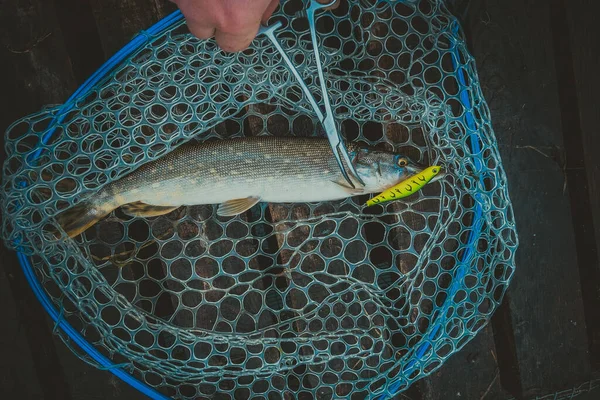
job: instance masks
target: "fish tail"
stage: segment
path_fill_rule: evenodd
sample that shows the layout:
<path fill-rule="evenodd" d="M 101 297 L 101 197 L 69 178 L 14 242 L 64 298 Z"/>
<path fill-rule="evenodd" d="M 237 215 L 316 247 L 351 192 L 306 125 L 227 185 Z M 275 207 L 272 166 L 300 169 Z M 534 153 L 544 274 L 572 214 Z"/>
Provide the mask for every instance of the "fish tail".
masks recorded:
<path fill-rule="evenodd" d="M 115 208 L 100 206 L 92 199 L 81 202 L 57 215 L 56 220 L 69 237 L 72 238 L 82 233 L 95 224 L 111 212 Z"/>

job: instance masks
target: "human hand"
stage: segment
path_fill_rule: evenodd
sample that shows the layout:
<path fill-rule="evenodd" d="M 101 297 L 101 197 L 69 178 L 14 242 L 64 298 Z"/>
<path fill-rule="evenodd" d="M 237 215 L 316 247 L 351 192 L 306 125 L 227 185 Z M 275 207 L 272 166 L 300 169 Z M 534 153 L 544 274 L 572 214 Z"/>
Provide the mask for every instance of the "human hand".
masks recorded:
<path fill-rule="evenodd" d="M 217 43 L 223 50 L 230 52 L 240 51 L 246 49 L 257 35 L 261 22 L 265 24 L 279 4 L 279 0 L 172 0 L 180 9 L 186 19 L 189 30 L 192 34 L 201 39 L 207 39 L 214 36 Z"/>
<path fill-rule="evenodd" d="M 261 23 L 265 24 L 279 4 L 279 0 L 171 0 L 177 5 L 186 19 L 189 30 L 192 34 L 201 39 L 207 39 L 214 36 L 217 43 L 223 50 L 230 52 L 240 51 L 246 49 L 257 35 Z M 328 3 L 332 0 L 317 0 L 322 3 Z"/>

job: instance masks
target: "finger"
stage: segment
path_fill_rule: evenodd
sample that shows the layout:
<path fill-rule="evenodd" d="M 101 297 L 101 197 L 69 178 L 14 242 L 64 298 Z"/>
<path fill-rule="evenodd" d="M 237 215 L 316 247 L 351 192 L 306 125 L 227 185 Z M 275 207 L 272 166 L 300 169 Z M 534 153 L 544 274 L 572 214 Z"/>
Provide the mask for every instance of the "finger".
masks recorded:
<path fill-rule="evenodd" d="M 215 39 L 220 48 L 228 52 L 235 52 L 244 50 L 249 47 L 249 46 L 256 36 L 259 29 L 259 22 L 257 21 L 252 27 L 243 31 L 233 32 L 225 32 L 221 30 L 217 30 L 215 33 Z"/>
<path fill-rule="evenodd" d="M 200 39 L 208 39 L 214 36 L 215 34 L 215 29 L 214 27 L 204 26 L 199 24 L 195 24 L 190 22 L 188 24 L 188 28 L 193 35 Z"/>
<path fill-rule="evenodd" d="M 272 0 L 271 2 L 266 9 L 261 19 L 261 23 L 265 24 L 269 21 L 268 20 L 276 9 L 279 4 L 279 0 Z"/>
<path fill-rule="evenodd" d="M 189 30 L 193 35 L 201 39 L 207 39 L 214 36 L 215 28 L 214 18 L 210 13 L 202 12 L 201 4 L 197 3 L 192 0 L 172 0 L 179 8 L 184 16 Z"/>

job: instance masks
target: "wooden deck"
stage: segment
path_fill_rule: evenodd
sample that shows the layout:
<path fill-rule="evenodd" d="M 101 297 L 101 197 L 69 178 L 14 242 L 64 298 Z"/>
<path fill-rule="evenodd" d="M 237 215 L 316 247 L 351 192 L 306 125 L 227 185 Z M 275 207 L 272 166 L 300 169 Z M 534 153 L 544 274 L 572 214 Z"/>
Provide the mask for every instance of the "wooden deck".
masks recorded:
<path fill-rule="evenodd" d="M 594 384 L 582 385 L 600 378 L 600 193 L 600 106 L 596 97 L 600 91 L 600 25 L 592 11 L 592 0 L 509 0 L 479 1 L 459 0 L 455 2 L 468 36 L 470 48 L 477 61 L 480 80 L 488 104 L 507 175 L 521 243 L 517 255 L 517 270 L 504 302 L 487 327 L 459 353 L 455 354 L 433 375 L 416 383 L 401 397 L 416 400 L 452 399 L 479 400 L 531 399 L 564 390 L 566 400 L 572 388 L 590 389 Z M 92 73 L 135 34 L 175 9 L 167 0 L 5 0 L 0 11 L 1 40 L 0 45 L 0 131 L 4 131 L 11 122 L 48 104 L 62 103 Z M 4 312 L 0 340 L 0 397 L 8 399 L 143 399 L 142 395 L 107 372 L 94 369 L 76 358 L 52 332 L 53 326 L 29 288 L 15 255 L 0 245 L 0 303 Z M 576 397 L 583 400 L 600 399 L 600 388 Z"/>

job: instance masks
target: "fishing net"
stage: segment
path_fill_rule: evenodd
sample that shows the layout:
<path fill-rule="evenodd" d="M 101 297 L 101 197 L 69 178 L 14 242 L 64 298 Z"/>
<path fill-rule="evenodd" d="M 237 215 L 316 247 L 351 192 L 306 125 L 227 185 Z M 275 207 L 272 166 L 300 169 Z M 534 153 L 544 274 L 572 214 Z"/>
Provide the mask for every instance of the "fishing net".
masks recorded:
<path fill-rule="evenodd" d="M 223 54 L 212 40 L 199 40 L 190 35 L 179 12 L 134 39 L 134 48 L 111 60 L 62 106 L 49 107 L 16 122 L 7 131 L 2 197 L 3 239 L 28 261 L 61 318 L 119 367 L 163 394 L 177 398 L 389 398 L 439 367 L 482 328 L 500 302 L 513 272 L 517 238 L 507 188 L 487 107 L 459 25 L 441 0 L 342 2 L 336 10 L 317 13 L 317 27 L 328 88 L 339 129 L 347 139 L 401 152 L 426 165 L 443 165 L 448 175 L 405 200 L 363 209 L 367 196 L 316 204 L 260 204 L 238 217 L 218 218 L 215 205 L 182 207 L 165 216 L 145 219 L 128 217 L 118 210 L 76 239 L 54 238 L 55 215 L 150 160 L 157 159 L 187 140 L 218 140 L 247 135 L 323 135 L 305 96 L 268 38 L 260 35 L 244 53 Z M 302 1 L 286 1 L 270 20 L 284 23 L 277 37 L 318 100 L 319 91 L 307 20 L 300 13 L 307 5 Z"/>

